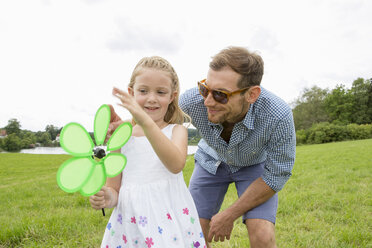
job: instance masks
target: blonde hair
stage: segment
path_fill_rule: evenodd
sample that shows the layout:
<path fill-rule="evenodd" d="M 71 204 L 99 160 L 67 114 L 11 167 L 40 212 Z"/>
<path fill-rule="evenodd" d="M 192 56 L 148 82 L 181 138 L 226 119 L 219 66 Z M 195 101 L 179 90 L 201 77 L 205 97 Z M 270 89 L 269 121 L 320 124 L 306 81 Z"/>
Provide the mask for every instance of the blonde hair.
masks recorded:
<path fill-rule="evenodd" d="M 174 69 L 170 63 L 165 59 L 161 57 L 157 56 L 152 56 L 150 57 L 145 57 L 140 60 L 137 64 L 133 71 L 128 87 L 133 89 L 135 82 L 136 77 L 142 73 L 146 69 L 153 69 L 162 71 L 168 73 L 171 80 L 172 81 L 171 86 L 172 93 L 177 92 L 176 96 L 170 104 L 169 103 L 168 109 L 164 117 L 164 121 L 170 124 L 182 124 L 185 122 L 191 122 L 191 118 L 185 113 L 181 109 L 178 104 L 180 89 L 179 80 L 177 75 Z"/>

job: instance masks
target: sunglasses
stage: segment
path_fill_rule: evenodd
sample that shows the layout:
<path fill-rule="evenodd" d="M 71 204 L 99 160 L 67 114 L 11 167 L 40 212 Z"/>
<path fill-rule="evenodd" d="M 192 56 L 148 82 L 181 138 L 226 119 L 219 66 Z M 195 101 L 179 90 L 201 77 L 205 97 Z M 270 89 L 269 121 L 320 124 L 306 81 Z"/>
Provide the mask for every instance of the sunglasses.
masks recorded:
<path fill-rule="evenodd" d="M 239 93 L 248 89 L 249 89 L 249 87 L 243 88 L 236 91 L 230 92 L 225 91 L 221 90 L 212 90 L 205 84 L 206 80 L 207 79 L 205 79 L 198 82 L 198 86 L 200 94 L 205 98 L 209 95 L 209 92 L 213 93 L 212 94 L 213 99 L 217 102 L 222 104 L 226 104 L 228 101 L 230 96 Z"/>

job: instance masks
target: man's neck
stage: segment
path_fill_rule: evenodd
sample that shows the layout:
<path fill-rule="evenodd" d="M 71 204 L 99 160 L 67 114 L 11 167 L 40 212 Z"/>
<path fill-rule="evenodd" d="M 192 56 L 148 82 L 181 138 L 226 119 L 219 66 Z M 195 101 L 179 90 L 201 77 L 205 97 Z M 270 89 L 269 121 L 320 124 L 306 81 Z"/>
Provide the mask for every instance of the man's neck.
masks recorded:
<path fill-rule="evenodd" d="M 235 123 L 224 123 L 222 124 L 223 128 L 223 129 L 221 133 L 221 137 L 227 142 L 225 143 L 229 143 L 229 141 L 231 137 L 232 131 L 234 127 Z"/>

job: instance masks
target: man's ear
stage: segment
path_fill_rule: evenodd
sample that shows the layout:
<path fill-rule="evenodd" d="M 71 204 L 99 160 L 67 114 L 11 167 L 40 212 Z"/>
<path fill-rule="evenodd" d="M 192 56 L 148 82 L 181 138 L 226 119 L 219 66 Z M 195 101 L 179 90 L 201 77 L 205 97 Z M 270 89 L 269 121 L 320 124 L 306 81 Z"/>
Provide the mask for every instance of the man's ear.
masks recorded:
<path fill-rule="evenodd" d="M 134 92 L 133 88 L 129 87 L 128 88 L 128 93 L 133 96 L 134 96 Z"/>
<path fill-rule="evenodd" d="M 249 89 L 248 89 L 245 95 L 245 98 L 248 103 L 253 104 L 258 98 L 260 96 L 261 90 L 260 86 L 253 86 Z"/>

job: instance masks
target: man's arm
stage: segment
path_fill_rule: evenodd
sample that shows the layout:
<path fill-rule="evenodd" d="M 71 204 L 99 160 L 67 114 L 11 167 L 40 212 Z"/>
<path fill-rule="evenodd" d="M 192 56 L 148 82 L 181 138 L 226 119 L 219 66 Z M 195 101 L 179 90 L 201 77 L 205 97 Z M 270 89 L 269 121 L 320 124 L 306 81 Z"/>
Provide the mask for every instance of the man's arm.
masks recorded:
<path fill-rule="evenodd" d="M 276 192 L 269 187 L 260 177 L 253 182 L 245 191 L 238 200 L 233 203 L 230 207 L 212 217 L 210 224 L 210 229 L 208 237 L 208 241 L 211 242 L 214 236 L 214 241 L 224 241 L 225 238 L 229 240 L 233 228 L 233 224 L 235 220 L 251 209 L 265 202 L 273 196 Z"/>
<path fill-rule="evenodd" d="M 281 190 L 291 175 L 291 171 L 294 165 L 296 140 L 292 114 L 290 112 L 284 119 L 280 121 L 274 130 L 270 141 L 267 147 L 267 160 L 266 160 L 264 173 L 250 185 L 239 199 L 228 208 L 212 217 L 210 224 L 210 231 L 208 237 L 208 241 L 212 241 L 213 235 L 215 242 L 219 240 L 223 241 L 225 237 L 229 240 L 233 226 L 233 222 L 238 218 L 251 209 L 265 202 L 277 192 Z"/>

